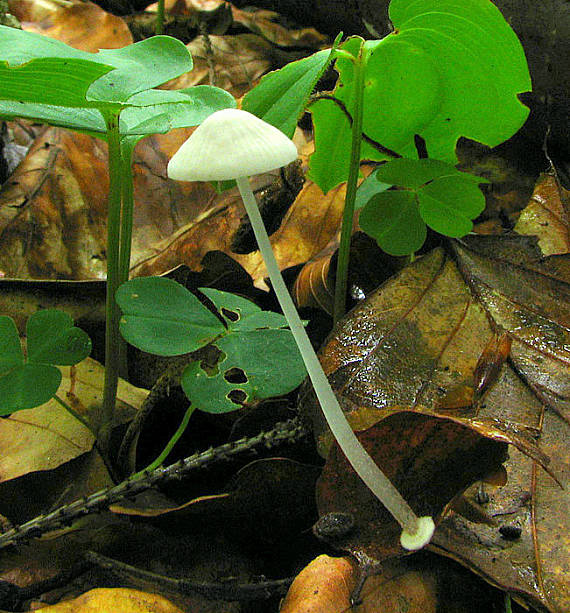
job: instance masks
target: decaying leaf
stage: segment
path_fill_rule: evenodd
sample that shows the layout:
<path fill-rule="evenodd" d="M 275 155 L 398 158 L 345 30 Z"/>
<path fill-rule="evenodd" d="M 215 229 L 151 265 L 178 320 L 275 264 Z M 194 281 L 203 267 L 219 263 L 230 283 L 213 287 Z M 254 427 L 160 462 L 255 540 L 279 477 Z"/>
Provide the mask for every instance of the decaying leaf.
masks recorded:
<path fill-rule="evenodd" d="M 82 424 L 68 413 L 57 401 L 53 399 L 44 405 L 31 409 L 19 411 L 10 417 L 0 420 L 0 445 L 2 452 L 0 459 L 0 481 L 4 482 L 35 471 L 51 470 L 91 450 L 94 440 L 92 433 Z M 75 367 L 61 367 L 64 375 L 58 394 L 82 416 L 93 419 L 97 414 L 101 401 L 103 382 L 103 369 L 99 364 L 88 358 Z M 147 392 L 121 381 L 119 385 L 117 414 L 118 422 L 132 416 L 133 411 L 141 404 Z M 72 388 L 72 396 L 68 395 Z"/>
<path fill-rule="evenodd" d="M 482 436 L 465 423 L 411 412 L 397 412 L 357 435 L 361 443 L 419 517 L 426 515 L 437 518 L 450 500 L 474 481 L 497 469 L 507 457 L 505 443 Z M 321 520 L 315 527 L 316 535 L 338 548 L 353 553 L 356 557 L 379 561 L 405 553 L 399 542 L 401 528 L 374 495 L 364 485 L 335 444 L 331 449 L 317 487 L 317 503 Z M 354 523 L 346 534 L 329 533 L 322 529 L 322 519 L 328 515 L 341 512 L 354 517 Z"/>
<path fill-rule="evenodd" d="M 471 237 L 455 244 L 453 258 L 436 249 L 393 278 L 345 318 L 322 351 L 322 362 L 355 429 L 364 430 L 390 413 L 395 404 L 410 408 L 431 407 L 441 416 L 461 418 L 466 428 L 516 444 L 524 456 L 511 446 L 507 485 L 492 489 L 486 512 L 498 522 L 495 526 L 472 523 L 451 513 L 433 538 L 435 546 L 535 606 L 550 611 L 567 610 L 570 599 L 564 573 L 568 573 L 568 493 L 538 465 L 546 466 L 543 451 L 552 458 L 555 477 L 565 486 L 569 482 L 568 425 L 561 417 L 567 418 L 570 401 L 570 337 L 569 262 L 566 256 L 543 257 L 536 247 L 536 239 L 516 236 L 508 237 Z M 330 440 L 318 414 L 313 412 L 320 449 L 325 453 Z M 505 332 L 512 343 L 506 360 L 500 341 L 494 352 L 488 349 Z M 384 545 L 372 535 L 364 542 L 376 551 Z M 480 402 L 472 406 L 468 389 L 479 388 Z M 398 487 L 406 493 L 411 486 L 404 476 Z M 340 479 L 352 479 L 339 469 L 336 485 L 340 491 Z M 356 530 L 349 550 L 361 544 Z M 444 402 L 454 395 L 468 402 Z M 363 509 L 349 509 L 357 520 Z M 364 520 L 364 524 L 378 516 L 376 510 Z M 381 421 L 375 428 L 380 428 L 396 416 Z M 400 437 L 386 445 L 404 444 Z M 327 503 L 326 512 L 340 510 Z M 533 439 L 538 439 L 542 452 L 537 449 Z M 481 372 L 493 372 L 491 377 L 481 376 Z M 443 474 L 454 475 L 451 466 Z M 346 492 L 338 496 L 356 497 Z"/>
<path fill-rule="evenodd" d="M 120 611 L 124 613 L 184 613 L 181 609 L 174 605 L 162 596 L 125 588 L 98 588 L 90 591 L 72 600 L 61 602 L 55 605 L 40 608 L 35 610 L 44 613 L 99 613 L 103 611 Z"/>
<path fill-rule="evenodd" d="M 530 202 L 521 214 L 514 230 L 522 235 L 533 235 L 538 237 L 538 245 L 545 256 L 569 253 L 570 249 L 569 221 L 566 217 L 566 212 L 563 202 L 563 198 L 570 199 L 570 193 L 557 183 L 555 175 L 550 173 L 542 176 L 536 186 Z"/>
<path fill-rule="evenodd" d="M 0 191 L 0 229 L 2 236 L 0 267 L 5 276 L 15 278 L 64 278 L 71 279 L 102 278 L 105 269 L 106 211 L 108 180 L 105 162 L 106 152 L 104 143 L 95 139 L 52 127 L 37 139 L 28 154 Z"/>
<path fill-rule="evenodd" d="M 112 505 L 111 510 L 117 514 L 155 518 L 155 523 L 165 528 L 173 522 L 191 523 L 201 517 L 211 522 L 222 522 L 233 525 L 240 534 L 250 534 L 250 540 L 260 539 L 264 542 L 279 541 L 279 534 L 287 534 L 294 530 L 306 530 L 314 520 L 314 486 L 321 469 L 283 458 L 253 461 L 239 471 L 229 482 L 225 493 L 207 496 L 201 496 L 179 506 L 163 499 L 139 497 L 133 502 L 125 501 L 120 505 Z"/>
<path fill-rule="evenodd" d="M 353 563 L 347 558 L 335 558 L 325 555 L 321 555 L 315 559 L 298 574 L 280 608 L 280 613 L 343 613 L 350 609 L 350 596 L 356 584 L 358 572 Z"/>
<path fill-rule="evenodd" d="M 38 10 L 46 10 L 46 3 L 25 3 L 28 7 L 21 7 L 18 13 L 20 21 L 28 21 L 25 29 L 34 31 L 59 40 L 75 48 L 95 53 L 100 49 L 120 48 L 132 43 L 133 39 L 128 27 L 122 18 L 105 11 L 94 3 L 73 2 L 62 4 L 55 2 L 51 5 L 47 4 L 49 12 L 37 22 L 32 25 L 30 17 L 37 19 Z"/>

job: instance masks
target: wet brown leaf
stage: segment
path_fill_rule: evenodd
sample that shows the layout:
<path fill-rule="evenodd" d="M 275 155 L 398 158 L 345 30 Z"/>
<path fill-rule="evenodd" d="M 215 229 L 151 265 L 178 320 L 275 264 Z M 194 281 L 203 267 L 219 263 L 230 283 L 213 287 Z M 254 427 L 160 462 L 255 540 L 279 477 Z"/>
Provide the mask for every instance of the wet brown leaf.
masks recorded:
<path fill-rule="evenodd" d="M 174 523 L 187 524 L 203 516 L 208 521 L 222 522 L 227 526 L 229 521 L 240 534 L 251 534 L 250 539 L 260 539 L 265 542 L 275 542 L 283 534 L 290 534 L 292 530 L 306 530 L 314 520 L 314 487 L 321 468 L 281 458 L 254 461 L 244 467 L 230 480 L 225 493 L 199 497 L 180 505 L 155 497 L 138 497 L 134 503 L 127 501 L 111 507 L 112 512 L 123 515 L 162 518 L 165 527 Z"/>
<path fill-rule="evenodd" d="M 437 518 L 451 499 L 473 482 L 488 473 L 496 471 L 507 457 L 505 443 L 487 438 L 470 428 L 469 424 L 408 412 L 399 412 L 388 417 L 358 435 L 359 440 L 418 516 L 428 515 Z M 320 531 L 321 522 L 315 526 L 316 535 L 338 548 L 352 553 L 358 558 L 365 557 L 378 561 L 405 553 L 399 543 L 401 529 L 386 509 L 362 482 L 338 447 L 333 445 L 317 487 L 317 503 L 321 519 L 329 513 L 349 513 L 354 519 L 354 527 L 347 534 L 339 535 Z M 490 437 L 500 440 L 500 434 L 488 432 Z"/>
<path fill-rule="evenodd" d="M 433 408 L 442 415 L 462 417 L 466 426 L 487 435 L 490 427 L 505 442 L 512 441 L 525 455 L 513 449 L 507 466 L 508 483 L 491 491 L 487 513 L 498 521 L 498 527 L 470 523 L 452 512 L 437 531 L 433 543 L 492 582 L 516 594 L 533 605 L 548 611 L 567 611 L 570 601 L 565 573 L 569 573 L 568 546 L 568 489 L 564 490 L 538 466 L 537 461 L 545 465 L 545 458 L 532 441 L 537 438 L 543 452 L 552 458 L 553 472 L 563 485 L 569 482 L 568 424 L 559 417 L 568 419 L 570 403 L 570 341 L 569 258 L 563 255 L 544 258 L 531 237 L 470 237 L 454 244 L 455 259 L 438 250 L 430 253 L 392 279 L 345 318 L 322 351 L 322 363 L 354 428 L 361 431 L 391 412 L 393 405 Z M 325 454 L 330 439 L 318 413 L 313 413 L 320 448 Z M 484 380 L 481 403 L 470 407 L 468 389 L 474 390 Z M 506 362 L 499 338 L 505 332 L 512 341 Z M 481 360 L 491 368 L 492 377 L 481 376 Z M 469 401 L 462 408 L 457 398 Z"/>

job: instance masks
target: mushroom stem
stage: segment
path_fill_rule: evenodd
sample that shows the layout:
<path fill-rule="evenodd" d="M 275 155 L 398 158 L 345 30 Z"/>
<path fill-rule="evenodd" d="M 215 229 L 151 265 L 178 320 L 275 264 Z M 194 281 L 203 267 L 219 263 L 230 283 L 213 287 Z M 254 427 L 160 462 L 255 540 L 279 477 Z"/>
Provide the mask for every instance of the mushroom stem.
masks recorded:
<path fill-rule="evenodd" d="M 418 518 L 399 492 L 372 459 L 363 447 L 348 423 L 312 346 L 296 308 L 287 289 L 278 266 L 253 193 L 247 177 L 241 177 L 236 180 L 274 290 L 301 354 L 318 399 L 330 428 L 345 456 L 363 481 L 393 516 L 403 529 L 401 540 L 402 546 L 408 549 L 419 549 L 430 541 L 435 525 L 430 517 Z"/>

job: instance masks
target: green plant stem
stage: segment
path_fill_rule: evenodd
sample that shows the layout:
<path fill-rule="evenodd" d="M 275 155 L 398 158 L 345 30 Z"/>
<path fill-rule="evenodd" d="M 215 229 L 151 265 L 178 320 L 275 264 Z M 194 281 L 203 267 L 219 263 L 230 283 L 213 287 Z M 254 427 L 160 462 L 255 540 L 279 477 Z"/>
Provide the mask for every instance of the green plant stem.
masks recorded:
<path fill-rule="evenodd" d="M 155 27 L 155 35 L 159 35 L 163 34 L 164 29 L 164 25 L 165 7 L 164 0 L 158 0 Z"/>
<path fill-rule="evenodd" d="M 397 490 L 364 449 L 349 425 L 312 346 L 296 308 L 287 289 L 278 266 L 253 193 L 247 177 L 241 177 L 236 180 L 274 290 L 301 354 L 314 389 L 330 428 L 346 457 L 365 483 L 396 519 L 407 533 L 414 534 L 418 531 L 418 518 Z"/>
<path fill-rule="evenodd" d="M 136 141 L 131 140 L 127 137 L 124 137 L 121 142 L 122 184 L 122 198 L 120 240 L 119 271 L 119 284 L 126 282 L 129 277 L 132 237 L 134 206 L 134 186 L 132 170 L 132 164 L 134 148 Z"/>
<path fill-rule="evenodd" d="M 504 595 L 505 613 L 512 613 L 512 609 L 511 598 L 509 593 L 505 593 Z"/>
<path fill-rule="evenodd" d="M 161 466 L 186 429 L 190 419 L 196 408 L 191 404 L 186 411 L 184 416 L 179 426 L 163 450 L 157 458 L 143 470 L 135 473 L 135 477 L 143 474 L 146 472 L 154 470 Z"/>
<path fill-rule="evenodd" d="M 358 56 L 354 62 L 354 99 L 352 123 L 352 134 L 350 164 L 346 190 L 345 203 L 342 222 L 337 264 L 334 302 L 333 323 L 335 324 L 345 315 L 349 257 L 357 186 L 360 164 L 361 143 L 362 139 L 364 82 L 366 63 L 366 54 L 363 45 Z"/>
<path fill-rule="evenodd" d="M 109 174 L 110 182 L 109 186 L 107 232 L 107 262 L 106 305 L 105 350 L 105 372 L 101 420 L 98 430 L 98 441 L 104 455 L 109 459 L 110 441 L 113 424 L 116 399 L 121 351 L 121 338 L 119 332 L 119 322 L 120 312 L 115 300 L 115 293 L 120 283 L 119 266 L 121 212 L 122 200 L 122 174 L 123 168 L 119 129 L 119 112 L 111 111 L 106 115 L 107 133 Z"/>

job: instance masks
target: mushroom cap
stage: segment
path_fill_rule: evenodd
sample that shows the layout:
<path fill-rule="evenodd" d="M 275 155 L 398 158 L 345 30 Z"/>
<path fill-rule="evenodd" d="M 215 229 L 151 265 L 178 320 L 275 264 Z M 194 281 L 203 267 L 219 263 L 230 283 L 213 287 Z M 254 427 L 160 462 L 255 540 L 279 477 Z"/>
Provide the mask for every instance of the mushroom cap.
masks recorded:
<path fill-rule="evenodd" d="M 278 129 L 246 111 L 235 109 L 225 109 L 213 113 L 205 119 L 168 162 L 167 173 L 171 179 L 183 181 L 197 181 L 228 180 L 263 173 L 286 165 L 295 160 L 298 154 L 295 144 Z"/>

